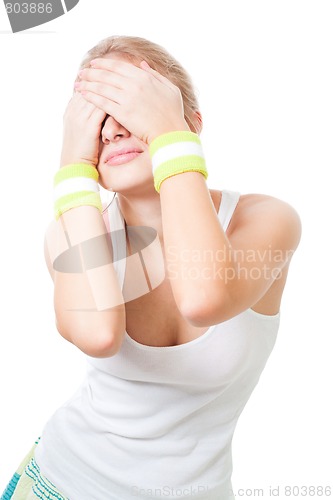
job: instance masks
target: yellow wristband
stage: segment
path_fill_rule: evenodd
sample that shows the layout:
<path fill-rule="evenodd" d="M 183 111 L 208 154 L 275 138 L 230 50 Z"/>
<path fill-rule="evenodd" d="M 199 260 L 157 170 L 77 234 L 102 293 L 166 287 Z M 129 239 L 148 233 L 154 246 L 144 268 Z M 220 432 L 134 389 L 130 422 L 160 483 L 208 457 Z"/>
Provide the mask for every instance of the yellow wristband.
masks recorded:
<path fill-rule="evenodd" d="M 99 190 L 98 180 L 99 174 L 95 167 L 88 164 L 81 163 L 77 164 L 70 164 L 63 167 L 55 174 L 54 181 L 54 209 L 56 221 L 66 211 L 76 207 L 85 205 L 94 206 L 102 212 L 102 205 Z"/>
<path fill-rule="evenodd" d="M 176 131 L 160 135 L 153 140 L 149 147 L 153 170 L 154 180 L 154 185 L 157 192 L 160 192 L 161 183 L 166 179 L 170 177 L 184 172 L 195 171 L 202 173 L 207 180 L 208 174 L 200 139 L 198 135 L 189 131 Z"/>

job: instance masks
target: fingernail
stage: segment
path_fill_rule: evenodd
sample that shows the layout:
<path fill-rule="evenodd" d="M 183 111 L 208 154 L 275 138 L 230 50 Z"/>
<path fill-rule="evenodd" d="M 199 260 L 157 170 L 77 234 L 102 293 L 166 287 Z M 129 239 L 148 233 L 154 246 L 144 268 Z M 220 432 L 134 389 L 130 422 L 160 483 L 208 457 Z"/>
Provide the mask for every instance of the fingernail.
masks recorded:
<path fill-rule="evenodd" d="M 83 70 L 81 70 L 78 72 L 78 75 L 81 79 L 83 72 Z"/>
<path fill-rule="evenodd" d="M 92 60 L 91 62 L 90 60 L 90 65 L 93 66 L 95 65 L 97 61 L 96 60 Z"/>
<path fill-rule="evenodd" d="M 145 67 L 146 69 L 150 69 L 150 67 L 148 63 L 144 60 L 141 62 L 141 65 Z"/>
<path fill-rule="evenodd" d="M 75 90 L 76 89 L 80 87 L 80 82 L 75 82 L 74 85 Z"/>

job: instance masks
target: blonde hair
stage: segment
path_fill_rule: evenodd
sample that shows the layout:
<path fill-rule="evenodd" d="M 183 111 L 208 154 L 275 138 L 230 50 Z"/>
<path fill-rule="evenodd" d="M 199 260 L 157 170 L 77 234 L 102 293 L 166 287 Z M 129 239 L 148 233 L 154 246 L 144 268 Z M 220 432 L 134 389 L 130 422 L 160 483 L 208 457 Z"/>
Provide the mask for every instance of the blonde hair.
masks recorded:
<path fill-rule="evenodd" d="M 80 69 L 88 67 L 91 60 L 113 53 L 119 54 L 124 56 L 134 63 L 144 60 L 154 69 L 167 78 L 180 89 L 182 95 L 184 110 L 184 117 L 191 129 L 195 132 L 200 133 L 201 129 L 201 116 L 198 114 L 199 106 L 195 90 L 190 76 L 178 61 L 161 46 L 144 38 L 129 36 L 112 36 L 102 40 L 98 44 L 88 51 L 81 63 Z"/>

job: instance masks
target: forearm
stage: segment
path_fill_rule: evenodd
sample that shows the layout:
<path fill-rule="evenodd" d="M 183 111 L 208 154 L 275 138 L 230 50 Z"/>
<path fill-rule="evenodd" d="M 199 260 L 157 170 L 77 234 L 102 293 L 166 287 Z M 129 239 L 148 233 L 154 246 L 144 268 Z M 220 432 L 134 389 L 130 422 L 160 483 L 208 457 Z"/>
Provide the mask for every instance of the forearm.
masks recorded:
<path fill-rule="evenodd" d="M 119 350 L 125 329 L 125 309 L 123 298 L 112 261 L 112 253 L 107 243 L 108 236 L 101 214 L 95 207 L 87 206 L 82 206 L 67 211 L 52 226 L 48 232 L 46 240 L 47 248 L 53 268 L 54 288 L 54 299 L 57 327 L 61 335 L 89 355 L 97 357 L 104 357 L 113 355 Z M 69 251 L 72 247 L 72 257 Z"/>
<path fill-rule="evenodd" d="M 210 306 L 214 307 L 218 303 L 222 304 L 227 292 L 224 280 L 213 277 L 219 276 L 221 269 L 234 266 L 230 244 L 221 226 L 204 178 L 202 174 L 197 172 L 185 172 L 187 173 L 170 177 L 161 184 L 160 195 L 164 241 L 168 275 L 176 302 L 183 315 L 189 319 L 197 318 L 200 323 L 200 311 Z"/>

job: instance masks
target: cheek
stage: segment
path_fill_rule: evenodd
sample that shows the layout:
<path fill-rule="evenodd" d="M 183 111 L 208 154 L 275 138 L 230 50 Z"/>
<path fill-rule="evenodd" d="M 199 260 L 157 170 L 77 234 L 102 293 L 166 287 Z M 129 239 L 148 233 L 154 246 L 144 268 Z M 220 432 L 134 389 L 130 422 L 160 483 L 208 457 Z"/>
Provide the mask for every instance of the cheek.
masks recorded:
<path fill-rule="evenodd" d="M 143 166 L 147 169 L 150 169 L 151 172 L 152 168 L 152 165 L 150 157 L 149 151 L 147 148 L 139 157 L 138 159 L 142 165 Z"/>

